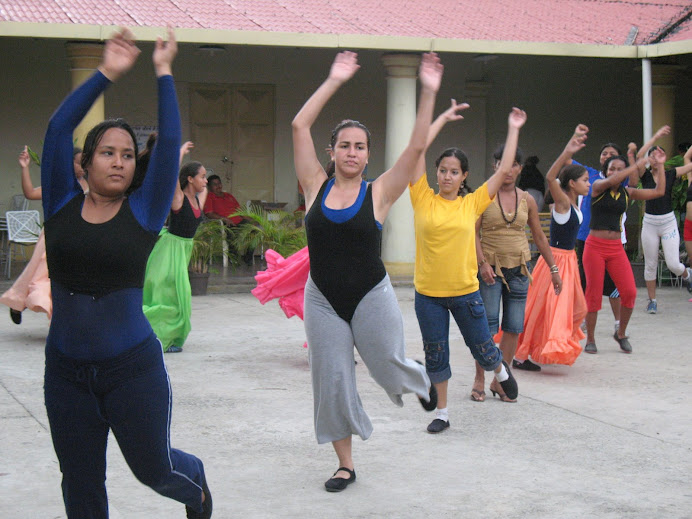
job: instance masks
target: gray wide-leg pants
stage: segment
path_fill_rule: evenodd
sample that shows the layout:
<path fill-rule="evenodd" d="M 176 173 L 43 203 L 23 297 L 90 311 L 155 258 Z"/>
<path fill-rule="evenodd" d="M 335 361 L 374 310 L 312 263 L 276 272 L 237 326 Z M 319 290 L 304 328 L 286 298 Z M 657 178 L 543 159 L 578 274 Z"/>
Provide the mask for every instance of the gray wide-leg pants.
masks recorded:
<path fill-rule="evenodd" d="M 306 283 L 304 317 L 312 379 L 314 402 L 314 424 L 318 443 L 333 442 L 357 433 L 365 441 L 372 432 L 372 424 L 363 407 L 356 386 L 354 355 L 354 344 L 375 382 L 381 386 L 396 405 L 403 406 L 402 394 L 413 393 L 428 400 L 430 382 L 423 366 L 405 357 L 405 343 L 403 329 L 403 318 L 388 275 L 359 302 L 350 324 L 339 317 L 311 279 Z"/>

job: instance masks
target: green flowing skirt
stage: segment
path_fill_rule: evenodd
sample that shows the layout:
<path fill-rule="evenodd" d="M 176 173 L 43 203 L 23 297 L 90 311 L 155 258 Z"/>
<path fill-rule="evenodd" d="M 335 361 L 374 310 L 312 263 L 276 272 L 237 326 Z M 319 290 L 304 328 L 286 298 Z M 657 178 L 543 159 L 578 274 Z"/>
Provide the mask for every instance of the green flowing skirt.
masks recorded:
<path fill-rule="evenodd" d="M 188 267 L 193 245 L 193 239 L 179 237 L 163 229 L 149 257 L 146 269 L 143 293 L 143 310 L 165 351 L 172 345 L 182 347 L 191 329 L 190 319 L 191 315 L 191 291 L 188 273 Z"/>

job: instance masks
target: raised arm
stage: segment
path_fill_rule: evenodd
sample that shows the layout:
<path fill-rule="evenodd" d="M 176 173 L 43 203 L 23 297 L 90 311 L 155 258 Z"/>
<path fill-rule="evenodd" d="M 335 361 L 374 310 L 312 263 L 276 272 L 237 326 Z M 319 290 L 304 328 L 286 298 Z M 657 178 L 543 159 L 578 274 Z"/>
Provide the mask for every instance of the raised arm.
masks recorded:
<path fill-rule="evenodd" d="M 317 156 L 311 134 L 311 128 L 323 108 L 336 91 L 355 74 L 360 67 L 357 61 L 357 53 L 348 51 L 338 53 L 331 66 L 328 78 L 324 81 L 307 101 L 295 117 L 292 123 L 294 162 L 297 178 L 303 189 L 306 202 L 306 212 L 310 208 L 322 184 L 326 178 L 326 174 Z"/>
<path fill-rule="evenodd" d="M 384 221 L 392 204 L 398 199 L 416 174 L 416 167 L 426 148 L 436 96 L 440 86 L 443 73 L 443 67 L 436 53 L 425 53 L 422 57 L 419 72 L 419 77 L 421 88 L 417 115 L 408 145 L 392 167 L 377 178 L 373 183 L 373 197 L 375 218 L 380 222 Z"/>
<path fill-rule="evenodd" d="M 168 41 L 164 42 L 161 37 L 157 38 L 152 58 L 158 85 L 158 136 L 142 186 L 131 195 L 130 204 L 133 212 L 139 223 L 145 228 L 155 233 L 161 229 L 171 207 L 176 184 L 178 179 L 180 144 L 182 132 L 174 80 L 171 74 L 173 61 L 177 53 L 177 44 L 173 30 L 168 28 Z"/>
<path fill-rule="evenodd" d="M 662 137 L 670 134 L 671 130 L 669 125 L 664 125 L 656 131 L 656 133 L 652 136 L 650 140 L 645 143 L 640 149 L 637 155 L 637 159 L 645 157 L 648 151 L 655 143 L 658 140 Z"/>
<path fill-rule="evenodd" d="M 574 133 L 568 142 L 563 151 L 553 164 L 546 175 L 546 179 L 550 192 L 555 204 L 555 210 L 557 213 L 564 214 L 569 211 L 571 203 L 568 196 L 557 180 L 559 173 L 564 166 L 571 164 L 573 155 L 580 150 L 585 147 L 585 140 L 587 139 L 588 127 L 580 123 L 576 128 Z"/>
<path fill-rule="evenodd" d="M 175 185 L 175 190 L 171 206 L 171 210 L 175 211 L 179 211 L 181 209 L 183 202 L 184 194 L 180 186 L 180 180 Z M 179 167 L 181 167 L 183 162 L 184 156 L 189 153 L 194 146 L 191 141 L 186 141 L 180 148 L 180 154 Z M 200 205 L 202 207 L 204 202 L 200 200 Z M 204 191 L 206 194 L 207 190 Z"/>
<path fill-rule="evenodd" d="M 659 198 L 665 194 L 666 182 L 664 167 L 664 163 L 666 159 L 665 153 L 660 147 L 651 153 L 648 158 L 651 164 L 652 175 L 657 187 L 653 189 L 640 189 L 628 187 L 627 190 L 631 199 L 636 200 L 647 200 Z M 611 175 L 613 177 L 618 175 Z"/>
<path fill-rule="evenodd" d="M 639 158 L 634 165 L 626 167 L 626 168 L 603 179 L 596 180 L 592 185 L 592 197 L 595 198 L 605 191 L 620 184 L 621 183 L 633 173 L 631 172 L 638 170 L 646 160 L 646 158 Z M 633 190 L 638 190 L 635 188 L 627 188 Z M 631 198 L 635 198 L 632 195 Z"/>
<path fill-rule="evenodd" d="M 692 147 L 691 145 L 683 156 L 683 166 L 677 167 L 676 170 L 676 175 L 678 178 L 684 175 L 688 175 L 689 179 L 689 173 L 692 172 Z"/>
<path fill-rule="evenodd" d="M 521 128 L 527 120 L 527 116 L 525 112 L 515 107 L 513 108 L 508 117 L 508 131 L 504 148 L 500 164 L 495 173 L 486 181 L 489 196 L 493 199 L 503 182 L 505 177 L 510 171 L 516 159 L 516 154 L 518 143 L 519 132 Z"/>
<path fill-rule="evenodd" d="M 123 29 L 106 42 L 101 63 L 95 73 L 81 85 L 68 95 L 50 119 L 44 141 L 41 168 L 41 184 L 43 195 L 44 218 L 48 219 L 81 189 L 74 176 L 74 168 L 72 164 L 73 146 L 73 132 L 95 101 L 111 83 L 116 81 L 133 66 L 140 52 L 136 46 L 131 31 Z"/>
<path fill-rule="evenodd" d="M 21 180 L 23 195 L 29 200 L 41 200 L 42 196 L 42 187 L 34 187 L 30 175 L 29 167 L 31 159 L 29 155 L 27 146 L 25 146 L 23 151 L 20 154 L 18 160 L 21 170 Z"/>
<path fill-rule="evenodd" d="M 464 118 L 459 112 L 467 109 L 471 106 L 467 103 L 457 104 L 456 99 L 451 99 L 451 106 L 436 118 L 429 127 L 425 151 L 422 153 L 414 171 L 414 174 L 410 180 L 410 184 L 415 184 L 425 172 L 425 153 L 446 123 L 461 120 Z"/>

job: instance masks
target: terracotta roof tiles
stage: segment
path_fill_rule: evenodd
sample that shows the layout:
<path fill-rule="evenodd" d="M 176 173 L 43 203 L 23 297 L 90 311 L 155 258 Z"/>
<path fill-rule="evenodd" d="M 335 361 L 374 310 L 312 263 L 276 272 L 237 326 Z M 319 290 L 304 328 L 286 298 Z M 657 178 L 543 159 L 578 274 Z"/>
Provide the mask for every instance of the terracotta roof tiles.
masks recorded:
<path fill-rule="evenodd" d="M 209 29 L 320 34 L 350 34 L 483 40 L 603 44 L 607 45 L 644 44 L 662 41 L 677 41 L 691 38 L 692 1 L 685 0 L 438 0 L 434 2 L 416 0 L 205 0 L 0 0 L 0 20 L 24 22 L 144 26 L 166 26 Z M 635 33 L 634 41 L 627 41 Z"/>

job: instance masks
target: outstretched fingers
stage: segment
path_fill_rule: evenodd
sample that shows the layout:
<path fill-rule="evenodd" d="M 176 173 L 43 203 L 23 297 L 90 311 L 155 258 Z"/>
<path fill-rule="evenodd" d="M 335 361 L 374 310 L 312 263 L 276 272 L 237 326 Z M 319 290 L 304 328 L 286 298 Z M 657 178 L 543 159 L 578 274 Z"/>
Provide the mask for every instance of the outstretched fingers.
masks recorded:
<path fill-rule="evenodd" d="M 443 114 L 445 118 L 449 121 L 455 121 L 465 119 L 459 112 L 467 109 L 471 106 L 467 103 L 458 104 L 455 99 L 451 99 L 451 106 Z"/>
<path fill-rule="evenodd" d="M 358 63 L 357 53 L 350 51 L 344 51 L 337 54 L 330 69 L 329 78 L 342 84 L 352 78 L 355 73 L 359 70 L 360 66 Z"/>
<path fill-rule="evenodd" d="M 152 57 L 157 76 L 171 74 L 171 66 L 177 54 L 178 49 L 177 42 L 174 31 L 171 27 L 167 27 L 167 41 L 164 41 L 160 36 L 157 39 Z"/>
<path fill-rule="evenodd" d="M 140 50 L 136 45 L 133 33 L 128 28 L 123 28 L 107 41 L 105 45 L 101 64 L 99 68 L 101 71 L 109 80 L 114 81 L 131 69 L 140 54 Z"/>
<path fill-rule="evenodd" d="M 444 68 L 437 53 L 431 52 L 429 53 L 424 53 L 422 56 L 419 72 L 419 78 L 422 86 L 436 92 L 438 91 L 440 87 Z"/>

